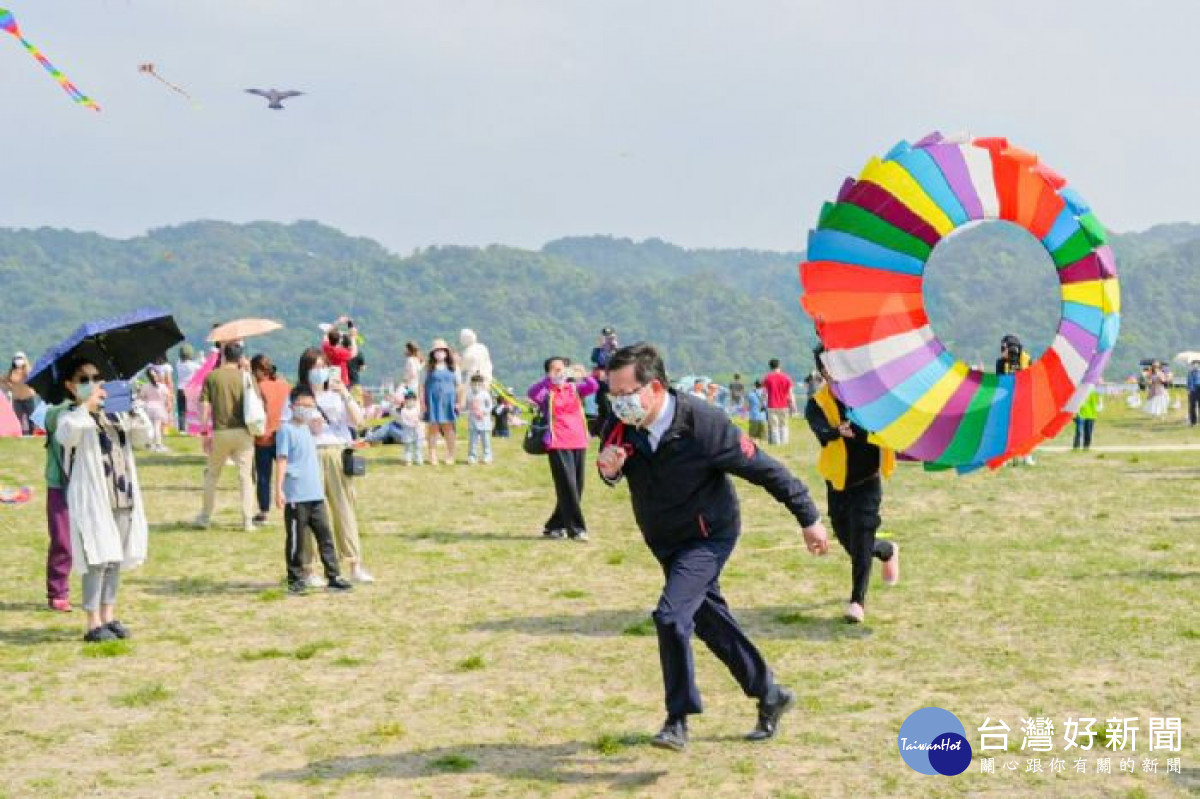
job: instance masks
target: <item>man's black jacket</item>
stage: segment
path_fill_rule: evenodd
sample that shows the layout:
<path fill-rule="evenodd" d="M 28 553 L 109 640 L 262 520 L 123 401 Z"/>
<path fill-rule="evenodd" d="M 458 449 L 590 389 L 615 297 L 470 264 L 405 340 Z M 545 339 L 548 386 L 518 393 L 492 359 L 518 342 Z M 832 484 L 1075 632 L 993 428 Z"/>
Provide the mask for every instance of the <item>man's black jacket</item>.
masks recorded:
<path fill-rule="evenodd" d="M 674 419 L 653 454 L 644 433 L 625 426 L 613 417 L 605 426 L 600 440 L 606 445 L 622 441 L 635 447 L 625 463 L 623 475 L 628 481 L 635 517 L 646 542 L 653 550 L 669 550 L 692 539 L 737 537 L 740 531 L 740 511 L 738 498 L 729 475 L 735 475 L 764 488 L 794 515 L 803 528 L 812 525 L 821 517 L 805 485 L 777 461 L 764 453 L 720 410 L 691 397 L 671 391 L 675 401 Z"/>

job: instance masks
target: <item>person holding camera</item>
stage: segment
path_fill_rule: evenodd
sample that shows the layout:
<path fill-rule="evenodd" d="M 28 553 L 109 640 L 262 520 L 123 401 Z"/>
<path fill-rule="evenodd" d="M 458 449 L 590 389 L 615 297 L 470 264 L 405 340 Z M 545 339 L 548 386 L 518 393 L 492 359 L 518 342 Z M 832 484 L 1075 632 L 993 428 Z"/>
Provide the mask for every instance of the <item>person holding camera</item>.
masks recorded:
<path fill-rule="evenodd" d="M 540 407 L 549 424 L 545 436 L 546 453 L 556 494 L 555 508 L 543 527 L 543 536 L 553 539 L 570 538 L 584 543 L 588 536 L 581 503 L 586 455 L 589 439 L 582 399 L 596 392 L 599 384 L 594 377 L 584 375 L 582 367 L 572 367 L 569 358 L 554 356 L 544 362 L 545 377 L 530 387 L 527 393 L 528 398 Z"/>
<path fill-rule="evenodd" d="M 342 383 L 348 386 L 352 386 L 350 363 L 359 356 L 357 334 L 353 320 L 343 315 L 331 325 L 326 333 L 326 338 L 322 345 L 322 353 L 329 368 L 338 370 Z M 339 327 L 344 324 L 347 329 L 345 334 Z"/>
<path fill-rule="evenodd" d="M 303 352 L 299 360 L 295 396 L 310 392 L 314 398 L 317 411 L 325 425 L 315 439 L 324 480 L 325 501 L 332 524 L 335 544 L 340 561 L 347 565 L 351 580 L 360 583 L 373 583 L 374 579 L 364 566 L 357 516 L 355 478 L 347 474 L 342 454 L 354 441 L 352 430 L 362 424 L 363 412 L 339 374 L 325 359 L 322 351 L 311 348 Z M 315 557 L 311 535 L 301 539 L 304 569 L 310 587 L 321 587 L 325 584 L 313 571 Z"/>
<path fill-rule="evenodd" d="M 593 348 L 591 355 L 591 361 L 594 366 L 599 368 L 606 369 L 609 360 L 618 347 L 617 336 L 614 328 L 610 327 L 604 327 L 601 332 L 601 336 L 597 347 Z"/>
<path fill-rule="evenodd" d="M 1008 334 L 1001 338 L 1000 355 L 996 362 L 996 373 L 1001 375 L 1008 374 L 1013 374 L 1029 367 L 1031 360 L 1029 355 L 1024 349 L 1018 337 L 1012 334 Z"/>
<path fill-rule="evenodd" d="M 1002 337 L 1000 345 L 1000 356 L 996 362 L 996 374 L 1001 375 L 1012 375 L 1029 367 L 1031 362 L 1031 357 L 1024 349 L 1019 338 L 1013 334 L 1008 334 Z M 1031 466 L 1036 465 L 1034 457 L 1032 453 L 1023 457 L 1013 459 L 1010 463 L 1016 465 L 1021 463 Z"/>
<path fill-rule="evenodd" d="M 148 530 L 133 451 L 149 442 L 151 423 L 138 404 L 126 413 L 104 412 L 106 393 L 98 366 L 82 358 L 66 365 L 64 386 L 71 401 L 56 418 L 55 441 L 62 449 L 62 462 L 68 465 L 65 475 L 74 571 L 82 573 L 83 605 L 86 615 L 85 642 L 92 643 L 128 638 L 129 630 L 115 617 L 116 594 L 124 571 L 139 567 L 147 558 Z"/>

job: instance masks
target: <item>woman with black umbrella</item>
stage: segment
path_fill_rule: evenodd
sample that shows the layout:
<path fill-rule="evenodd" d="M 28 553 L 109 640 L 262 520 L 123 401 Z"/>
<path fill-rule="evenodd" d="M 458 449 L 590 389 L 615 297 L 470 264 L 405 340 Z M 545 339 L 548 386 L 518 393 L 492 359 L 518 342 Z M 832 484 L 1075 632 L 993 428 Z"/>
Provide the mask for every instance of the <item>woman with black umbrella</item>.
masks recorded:
<path fill-rule="evenodd" d="M 115 603 L 122 572 L 140 566 L 146 558 L 148 531 L 134 457 L 134 446 L 144 446 L 150 438 L 151 423 L 139 406 L 126 413 L 104 412 L 106 393 L 99 368 L 88 359 L 71 360 L 61 372 L 70 404 L 58 417 L 55 439 L 63 448 L 63 462 L 68 465 L 66 491 L 70 517 L 74 569 L 83 576 L 83 607 L 87 614 L 86 642 L 100 642 L 129 637 L 129 630 L 116 619 Z"/>

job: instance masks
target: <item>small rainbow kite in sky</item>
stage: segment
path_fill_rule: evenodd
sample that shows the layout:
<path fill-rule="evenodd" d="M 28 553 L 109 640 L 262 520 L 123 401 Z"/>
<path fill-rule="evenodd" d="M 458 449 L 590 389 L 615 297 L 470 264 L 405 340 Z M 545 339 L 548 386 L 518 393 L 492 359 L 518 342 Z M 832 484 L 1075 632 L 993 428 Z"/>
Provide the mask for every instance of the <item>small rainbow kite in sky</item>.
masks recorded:
<path fill-rule="evenodd" d="M 0 28 L 15 36 L 29 53 L 36 59 L 77 103 L 96 111 L 100 111 L 100 106 L 94 101 L 79 91 L 77 87 L 42 54 L 32 43 L 25 39 L 14 16 L 8 9 L 0 8 Z"/>

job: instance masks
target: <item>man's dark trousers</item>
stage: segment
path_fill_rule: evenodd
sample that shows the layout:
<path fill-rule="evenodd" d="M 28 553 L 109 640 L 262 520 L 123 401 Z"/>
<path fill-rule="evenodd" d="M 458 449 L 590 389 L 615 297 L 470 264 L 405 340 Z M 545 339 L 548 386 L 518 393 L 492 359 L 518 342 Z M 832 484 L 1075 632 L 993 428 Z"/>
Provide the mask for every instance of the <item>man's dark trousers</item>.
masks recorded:
<path fill-rule="evenodd" d="M 873 557 L 885 562 L 894 556 L 895 548 L 891 541 L 877 540 L 876 535 L 881 524 L 880 509 L 882 498 L 882 485 L 880 477 L 876 476 L 839 492 L 827 483 L 827 492 L 829 507 L 829 516 L 837 538 L 852 560 L 852 584 L 851 603 L 864 604 L 869 584 Z"/>
<path fill-rule="evenodd" d="M 654 550 L 663 569 L 666 583 L 653 617 L 657 630 L 666 698 L 666 710 L 670 717 L 702 713 L 701 699 L 695 680 L 691 638 L 693 631 L 729 669 L 747 696 L 761 699 L 767 697 L 773 686 L 772 676 L 761 654 L 741 629 L 720 592 L 719 576 L 736 544 L 736 537 L 712 539 L 693 539 L 672 550 Z"/>

